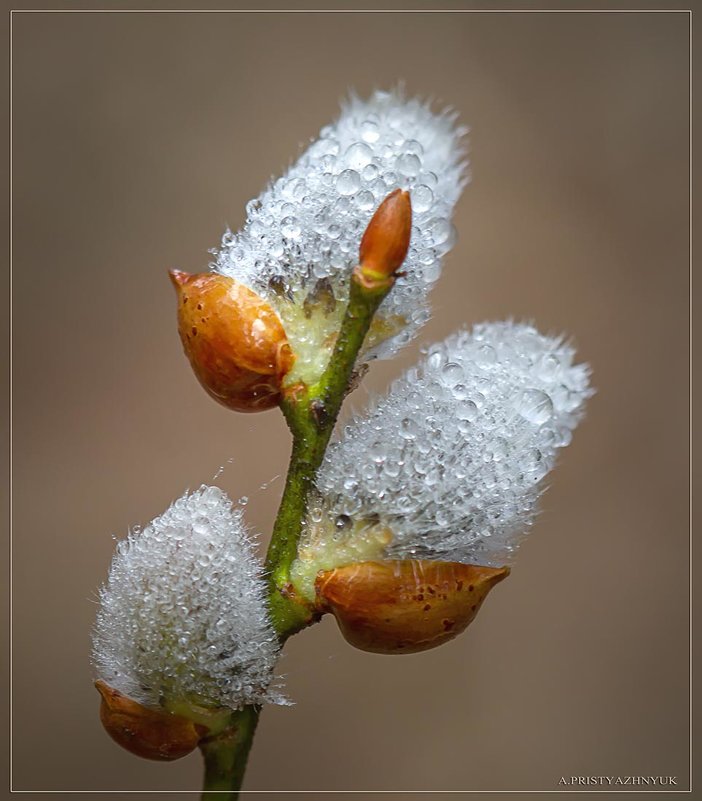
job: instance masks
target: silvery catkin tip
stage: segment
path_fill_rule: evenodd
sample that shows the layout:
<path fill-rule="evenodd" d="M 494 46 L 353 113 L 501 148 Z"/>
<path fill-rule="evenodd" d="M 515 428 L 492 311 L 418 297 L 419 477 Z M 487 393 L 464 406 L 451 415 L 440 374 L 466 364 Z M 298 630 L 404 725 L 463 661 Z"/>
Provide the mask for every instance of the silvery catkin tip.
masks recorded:
<path fill-rule="evenodd" d="M 403 265 L 403 273 L 379 309 L 360 358 L 389 357 L 410 340 L 429 317 L 427 293 L 440 274 L 442 259 L 456 238 L 450 217 L 467 178 L 463 127 L 458 126 L 453 111 L 434 112 L 427 103 L 404 97 L 402 93 L 377 91 L 367 100 L 351 97 L 336 122 L 325 127 L 293 166 L 247 206 L 247 221 L 239 233 L 226 232 L 212 268 L 243 283 L 264 298 L 278 312 L 297 359 L 290 379 L 313 383 L 326 365 L 348 297 L 350 274 L 356 263 L 361 237 L 372 215 L 387 195 L 398 189 L 409 190 L 413 213 L 410 247 Z"/>

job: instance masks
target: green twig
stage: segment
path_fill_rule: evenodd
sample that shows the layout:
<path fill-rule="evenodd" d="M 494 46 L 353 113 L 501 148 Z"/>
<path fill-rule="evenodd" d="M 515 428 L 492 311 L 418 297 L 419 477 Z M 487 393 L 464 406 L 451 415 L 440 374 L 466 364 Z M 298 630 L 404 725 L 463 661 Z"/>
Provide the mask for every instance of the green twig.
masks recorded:
<path fill-rule="evenodd" d="M 242 783 L 251 746 L 261 710 L 260 706 L 249 706 L 232 715 L 231 724 L 220 733 L 200 742 L 200 748 L 204 759 L 205 771 L 202 801 L 236 801 Z"/>
<path fill-rule="evenodd" d="M 290 568 L 296 556 L 298 542 L 306 516 L 309 496 L 353 374 L 358 354 L 362 346 L 376 310 L 392 286 L 392 278 L 367 284 L 355 272 L 351 278 L 350 296 L 333 353 L 323 374 L 315 385 L 289 388 L 281 407 L 293 436 L 291 460 L 284 490 L 265 563 L 269 584 L 268 598 L 270 619 L 282 644 L 291 635 L 313 622 L 316 617 L 315 610 L 294 597 L 290 582 Z M 203 795 L 204 801 L 233 801 L 238 796 L 260 711 L 260 707 L 247 707 L 235 716 L 235 726 L 201 744 L 206 770 L 204 790 L 222 791 Z"/>
<path fill-rule="evenodd" d="M 269 605 L 272 623 L 282 641 L 314 620 L 314 611 L 291 595 L 290 569 L 297 553 L 297 545 L 307 512 L 308 499 L 350 383 L 358 355 L 377 309 L 392 285 L 391 279 L 369 287 L 353 273 L 349 300 L 333 353 L 324 372 L 318 382 L 312 386 L 294 387 L 288 393 L 281 406 L 293 436 L 293 444 L 289 471 L 266 559 L 266 567 L 269 577 Z"/>

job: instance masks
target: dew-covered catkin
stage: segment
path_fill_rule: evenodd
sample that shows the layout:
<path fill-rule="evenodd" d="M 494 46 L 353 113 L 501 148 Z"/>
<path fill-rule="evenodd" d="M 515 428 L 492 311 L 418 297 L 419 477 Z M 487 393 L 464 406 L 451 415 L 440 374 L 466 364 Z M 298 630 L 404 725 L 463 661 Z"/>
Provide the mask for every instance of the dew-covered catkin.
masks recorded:
<path fill-rule="evenodd" d="M 262 570 L 240 509 L 235 507 L 223 491 L 210 485 L 184 495 L 142 530 L 134 529 L 117 547 L 106 584 L 100 590 L 100 605 L 93 637 L 93 659 L 99 680 L 144 705 L 152 707 L 179 701 L 237 709 L 244 705 L 283 700 L 272 682 L 279 646 L 267 617 Z"/>
<path fill-rule="evenodd" d="M 458 126 L 453 111 L 434 112 L 427 103 L 404 97 L 400 92 L 376 92 L 367 100 L 351 97 L 336 122 L 326 127 L 290 169 L 247 206 L 247 221 L 239 233 L 226 232 L 213 269 L 248 285 L 278 311 L 297 358 L 296 373 L 310 384 L 327 362 L 329 337 L 335 335 L 347 300 L 351 270 L 357 262 L 360 239 L 375 209 L 389 193 L 398 188 L 410 190 L 413 218 L 411 241 L 402 276 L 381 306 L 368 337 L 362 359 L 389 356 L 411 339 L 429 316 L 427 292 L 440 275 L 442 257 L 452 247 L 455 235 L 451 220 L 452 210 L 468 177 L 463 140 L 466 129 Z"/>
<path fill-rule="evenodd" d="M 427 349 L 423 361 L 392 384 L 389 394 L 375 402 L 368 413 L 354 420 L 329 448 L 317 480 L 319 497 L 310 509 L 300 554 L 316 568 L 368 558 L 423 558 L 497 566 L 509 563 L 521 538 L 532 522 L 544 478 L 553 466 L 558 452 L 571 441 L 572 433 L 583 413 L 585 400 L 591 395 L 588 365 L 574 363 L 574 349 L 560 338 L 542 335 L 530 325 L 507 322 L 477 325 L 471 332 L 462 331 Z"/>

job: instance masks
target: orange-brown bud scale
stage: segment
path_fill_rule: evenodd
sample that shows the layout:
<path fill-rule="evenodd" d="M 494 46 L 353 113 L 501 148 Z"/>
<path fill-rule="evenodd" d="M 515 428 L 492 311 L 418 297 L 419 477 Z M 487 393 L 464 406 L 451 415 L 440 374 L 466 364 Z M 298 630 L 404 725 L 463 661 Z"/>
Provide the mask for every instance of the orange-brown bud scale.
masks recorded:
<path fill-rule="evenodd" d="M 181 716 L 164 711 L 147 708 L 110 687 L 105 682 L 98 680 L 95 685 L 101 695 L 100 718 L 104 728 L 113 740 L 132 753 L 147 759 L 163 761 L 172 761 L 187 755 L 195 749 L 202 737 L 208 734 L 207 729 Z"/>
<path fill-rule="evenodd" d="M 263 411 L 279 404 L 282 379 L 294 363 L 294 357 L 281 322 L 271 307 L 253 291 L 231 278 L 215 273 L 190 275 L 173 269 L 169 274 L 178 296 L 178 327 L 183 347 L 198 380 L 213 398 L 228 408 L 238 411 Z"/>
<path fill-rule="evenodd" d="M 388 195 L 382 202 L 371 219 L 362 238 L 359 251 L 359 266 L 356 276 L 369 284 L 386 282 L 394 276 L 401 266 L 407 254 L 410 242 L 412 217 L 411 204 L 409 192 L 398 189 Z"/>
<path fill-rule="evenodd" d="M 459 563 L 424 560 L 396 560 L 384 562 L 366 562 L 344 566 L 320 573 L 315 582 L 320 608 L 333 613 L 346 640 L 352 645 L 362 650 L 386 654 L 414 653 L 435 647 L 457 636 L 471 623 L 491 588 L 509 574 L 509 567 L 493 568 Z"/>

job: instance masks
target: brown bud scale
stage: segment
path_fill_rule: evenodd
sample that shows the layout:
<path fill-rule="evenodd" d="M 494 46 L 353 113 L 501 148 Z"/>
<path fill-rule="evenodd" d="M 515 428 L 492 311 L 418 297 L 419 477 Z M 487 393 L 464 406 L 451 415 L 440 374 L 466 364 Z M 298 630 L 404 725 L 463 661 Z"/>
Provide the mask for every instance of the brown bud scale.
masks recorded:
<path fill-rule="evenodd" d="M 397 189 L 388 195 L 382 202 L 371 219 L 362 237 L 359 252 L 359 263 L 361 276 L 367 281 L 380 281 L 394 275 L 401 266 L 406 256 L 410 242 L 412 217 L 410 196 L 407 191 Z"/>
<path fill-rule="evenodd" d="M 282 379 L 295 361 L 279 318 L 270 306 L 253 291 L 231 278 L 215 273 L 190 275 L 173 269 L 169 274 L 178 295 L 178 327 L 183 347 L 198 380 L 213 398 L 228 408 L 238 411 L 260 411 L 274 407 L 279 403 Z"/>
<path fill-rule="evenodd" d="M 333 613 L 346 640 L 361 650 L 386 654 L 413 653 L 433 648 L 457 636 L 471 623 L 491 588 L 509 574 L 509 567 L 494 568 L 459 563 L 424 560 L 395 560 L 384 562 L 362 562 L 319 573 L 315 584 L 320 608 Z"/>
<path fill-rule="evenodd" d="M 108 686 L 105 682 L 99 680 L 94 683 L 102 698 L 100 709 L 100 719 L 106 731 L 114 741 L 135 755 L 148 759 L 162 761 L 172 761 L 187 755 L 196 748 L 201 738 L 208 733 L 207 729 L 183 717 L 164 711 L 147 708 L 116 690 Z"/>

